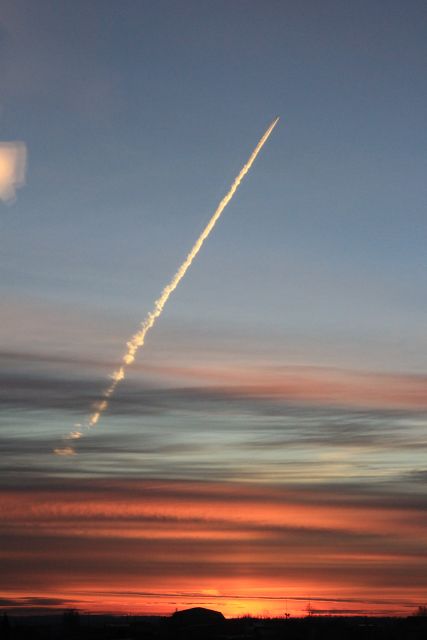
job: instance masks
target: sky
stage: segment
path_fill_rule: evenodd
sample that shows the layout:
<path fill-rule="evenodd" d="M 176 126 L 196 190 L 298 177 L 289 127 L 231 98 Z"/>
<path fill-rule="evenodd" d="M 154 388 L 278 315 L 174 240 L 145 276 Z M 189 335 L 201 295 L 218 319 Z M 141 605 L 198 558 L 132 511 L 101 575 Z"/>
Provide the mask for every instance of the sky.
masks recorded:
<path fill-rule="evenodd" d="M 427 7 L 421 0 L 323 0 L 111 1 L 3 0 L 0 9 L 0 235 L 1 239 L 0 394 L 0 608 L 15 613 L 42 612 L 71 607 L 94 612 L 167 613 L 193 605 L 219 609 L 226 615 L 306 615 L 308 603 L 316 613 L 409 614 L 427 599 L 426 529 L 427 361 L 425 275 L 426 200 Z M 173 295 L 96 427 L 77 443 L 73 457 L 53 455 L 71 429 L 85 423 L 123 355 L 126 344 L 188 252 L 269 124 L 279 115 L 279 123 L 192 266 Z"/>

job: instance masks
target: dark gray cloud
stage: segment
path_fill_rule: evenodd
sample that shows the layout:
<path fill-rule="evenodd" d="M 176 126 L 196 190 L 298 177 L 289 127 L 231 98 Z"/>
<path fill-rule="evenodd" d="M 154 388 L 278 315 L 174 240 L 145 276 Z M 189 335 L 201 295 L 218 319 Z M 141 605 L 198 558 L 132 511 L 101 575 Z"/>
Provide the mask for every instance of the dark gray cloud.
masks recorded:
<path fill-rule="evenodd" d="M 77 497 L 83 503 L 88 499 L 108 496 L 108 500 L 125 501 L 142 500 L 174 502 L 188 501 L 192 504 L 205 504 L 206 500 L 222 504 L 234 504 L 237 500 L 240 505 L 258 503 L 262 504 L 268 497 L 268 503 L 280 509 L 284 505 L 297 505 L 327 507 L 341 507 L 347 509 L 366 507 L 374 512 L 385 509 L 406 512 L 406 517 L 416 514 L 421 516 L 427 513 L 427 494 L 398 488 L 386 483 L 364 483 L 360 481 L 350 484 L 339 481 L 332 483 L 305 482 L 291 485 L 246 483 L 212 482 L 208 479 L 172 481 L 168 478 L 143 479 L 136 477 L 81 477 L 77 472 L 75 477 L 62 475 L 53 482 L 48 473 L 44 474 L 37 473 L 20 481 L 18 476 L 13 481 L 3 485 L 3 490 L 16 492 L 31 497 L 32 495 L 64 503 Z M 288 525 L 287 530 L 293 529 Z"/>
<path fill-rule="evenodd" d="M 61 433 L 54 436 L 52 428 L 58 420 L 65 425 L 61 430 L 65 434 L 76 420 L 83 423 L 104 382 L 91 379 L 85 380 L 42 374 L 3 375 L 0 379 L 0 405 L 3 409 L 0 430 L 1 469 L 9 476 L 40 472 L 57 475 L 65 471 L 71 474 L 88 473 L 93 476 L 109 474 L 223 480 L 261 477 L 269 482 L 284 481 L 295 483 L 307 481 L 307 467 L 323 484 L 336 473 L 330 460 L 339 460 L 332 451 L 344 452 L 355 472 L 351 481 L 360 484 L 376 481 L 384 456 L 400 454 L 401 463 L 390 466 L 386 476 L 382 473 L 382 483 L 400 482 L 419 484 L 423 478 L 417 457 L 427 443 L 423 434 L 426 415 L 414 412 L 301 405 L 248 393 L 238 389 L 212 387 L 162 388 L 129 381 L 120 388 L 111 402 L 101 427 L 91 431 L 76 447 L 80 454 L 74 461 L 57 460 L 50 452 L 61 442 Z M 346 482 L 347 469 L 342 466 L 341 476 Z M 366 479 L 358 482 L 360 474 Z"/>
<path fill-rule="evenodd" d="M 274 422 L 275 418 L 296 418 L 296 424 L 285 424 L 289 431 L 304 429 L 304 438 L 320 444 L 323 440 L 336 440 L 360 446 L 375 444 L 378 440 L 378 431 L 386 431 L 390 436 L 402 429 L 399 421 L 410 415 L 427 418 L 424 412 L 380 409 L 360 409 L 318 405 L 275 398 L 266 396 L 265 391 L 247 388 L 203 386 L 189 387 L 156 387 L 146 384 L 127 381 L 126 386 L 119 389 L 109 405 L 109 414 L 118 416 L 157 415 L 174 411 L 222 413 L 244 413 L 272 418 L 267 427 L 271 430 L 283 431 L 284 424 L 278 421 Z M 82 379 L 41 374 L 0 374 L 0 406 L 23 411 L 59 410 L 85 414 L 99 397 L 105 386 L 105 379 Z M 258 446 L 268 446 L 268 441 L 258 441 Z M 252 430 L 249 420 L 244 429 Z M 402 438 L 399 444 L 404 445 L 406 441 Z M 273 446 L 279 441 L 273 440 Z"/>
<path fill-rule="evenodd" d="M 347 486 L 354 485 L 359 494 L 379 482 L 391 492 L 403 485 L 409 490 L 424 481 L 423 467 L 420 468 L 419 454 L 427 445 L 425 437 L 426 413 L 414 411 L 330 406 L 305 402 L 291 402 L 285 397 L 270 396 L 260 387 L 207 386 L 167 387 L 130 378 L 117 389 L 101 424 L 76 445 L 79 456 L 66 460 L 51 455 L 53 447 L 62 446 L 62 435 L 68 433 L 74 422 L 83 422 L 105 385 L 105 379 L 94 375 L 93 364 L 105 370 L 105 363 L 85 362 L 65 356 L 49 356 L 4 351 L 2 359 L 10 364 L 9 373 L 0 375 L 0 440 L 2 483 L 9 486 L 35 476 L 58 478 L 65 473 L 74 478 L 83 473 L 91 477 L 149 477 L 219 481 L 260 480 L 270 483 L 316 483 L 324 487 L 337 478 Z M 70 375 L 78 363 L 79 376 Z"/>
<path fill-rule="evenodd" d="M 104 360 L 79 356 L 73 356 L 70 354 L 48 353 L 29 351 L 15 351 L 3 349 L 0 352 L 0 365 L 5 367 L 16 366 L 21 366 L 27 369 L 35 365 L 56 365 L 60 364 L 67 365 L 77 365 L 82 368 L 86 366 L 97 367 L 112 367 L 115 363 Z"/>
<path fill-rule="evenodd" d="M 0 606 L 7 607 L 22 607 L 26 606 L 37 607 L 43 607 L 54 606 L 69 605 L 75 601 L 69 599 L 48 597 L 26 596 L 27 597 L 9 598 L 0 598 Z"/>

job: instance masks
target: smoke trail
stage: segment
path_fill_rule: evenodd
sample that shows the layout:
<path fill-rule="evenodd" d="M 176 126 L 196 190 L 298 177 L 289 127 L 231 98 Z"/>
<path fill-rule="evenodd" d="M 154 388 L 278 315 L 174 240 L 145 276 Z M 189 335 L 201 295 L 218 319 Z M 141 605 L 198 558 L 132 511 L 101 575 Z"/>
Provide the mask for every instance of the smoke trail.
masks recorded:
<path fill-rule="evenodd" d="M 250 169 L 259 153 L 279 120 L 278 116 L 268 128 L 261 138 L 247 161 L 233 182 L 228 192 L 221 201 L 211 218 L 171 281 L 163 290 L 159 298 L 155 301 L 153 310 L 149 312 L 138 330 L 127 343 L 127 350 L 123 357 L 121 366 L 111 374 L 112 382 L 104 391 L 99 401 L 95 404 L 93 413 L 89 416 L 85 429 L 89 429 L 97 424 L 101 416 L 108 407 L 109 401 L 119 382 L 125 378 L 127 366 L 133 363 L 138 349 L 144 345 L 146 335 L 162 312 L 165 305 L 171 295 L 185 275 L 217 221 L 237 190 L 244 177 Z M 76 450 L 67 443 L 67 446 L 54 449 L 54 453 L 65 456 L 74 455 Z M 81 430 L 77 429 L 69 433 L 63 440 L 70 441 L 81 438 L 83 434 Z"/>

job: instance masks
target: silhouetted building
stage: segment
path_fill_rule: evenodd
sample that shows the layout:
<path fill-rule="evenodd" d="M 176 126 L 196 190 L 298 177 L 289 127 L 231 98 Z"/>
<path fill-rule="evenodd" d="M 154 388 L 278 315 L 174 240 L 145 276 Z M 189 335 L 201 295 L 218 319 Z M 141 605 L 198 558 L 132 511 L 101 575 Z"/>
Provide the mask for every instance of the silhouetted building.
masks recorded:
<path fill-rule="evenodd" d="M 200 607 L 195 607 L 185 610 L 177 611 L 172 615 L 171 620 L 173 627 L 177 629 L 196 630 L 200 631 L 204 629 L 213 629 L 226 621 L 222 613 L 211 609 Z"/>

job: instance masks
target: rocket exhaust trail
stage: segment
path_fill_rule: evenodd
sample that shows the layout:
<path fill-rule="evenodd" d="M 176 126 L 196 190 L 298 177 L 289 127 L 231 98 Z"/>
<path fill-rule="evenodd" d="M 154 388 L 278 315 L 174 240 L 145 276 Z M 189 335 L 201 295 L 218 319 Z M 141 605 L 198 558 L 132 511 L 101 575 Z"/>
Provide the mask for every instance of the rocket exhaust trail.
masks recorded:
<path fill-rule="evenodd" d="M 246 163 L 242 168 L 232 184 L 228 192 L 220 202 L 216 210 L 171 281 L 164 288 L 159 298 L 155 301 L 153 309 L 148 314 L 141 324 L 140 328 L 127 343 L 127 349 L 122 359 L 122 364 L 111 375 L 112 381 L 102 394 L 99 401 L 95 404 L 93 412 L 88 418 L 85 428 L 89 429 L 97 424 L 102 415 L 108 407 L 110 398 L 113 394 L 119 382 L 125 378 L 127 367 L 133 363 L 138 349 L 144 345 L 146 335 L 161 314 L 166 303 L 171 295 L 185 275 L 222 213 L 234 195 L 245 176 L 252 166 L 256 158 L 278 122 L 279 116 L 270 125 L 261 138 Z M 66 446 L 54 449 L 56 455 L 69 456 L 75 454 L 75 448 L 71 445 L 72 441 L 82 437 L 83 433 L 80 429 L 80 425 L 76 425 L 79 429 L 72 431 L 64 438 Z"/>

